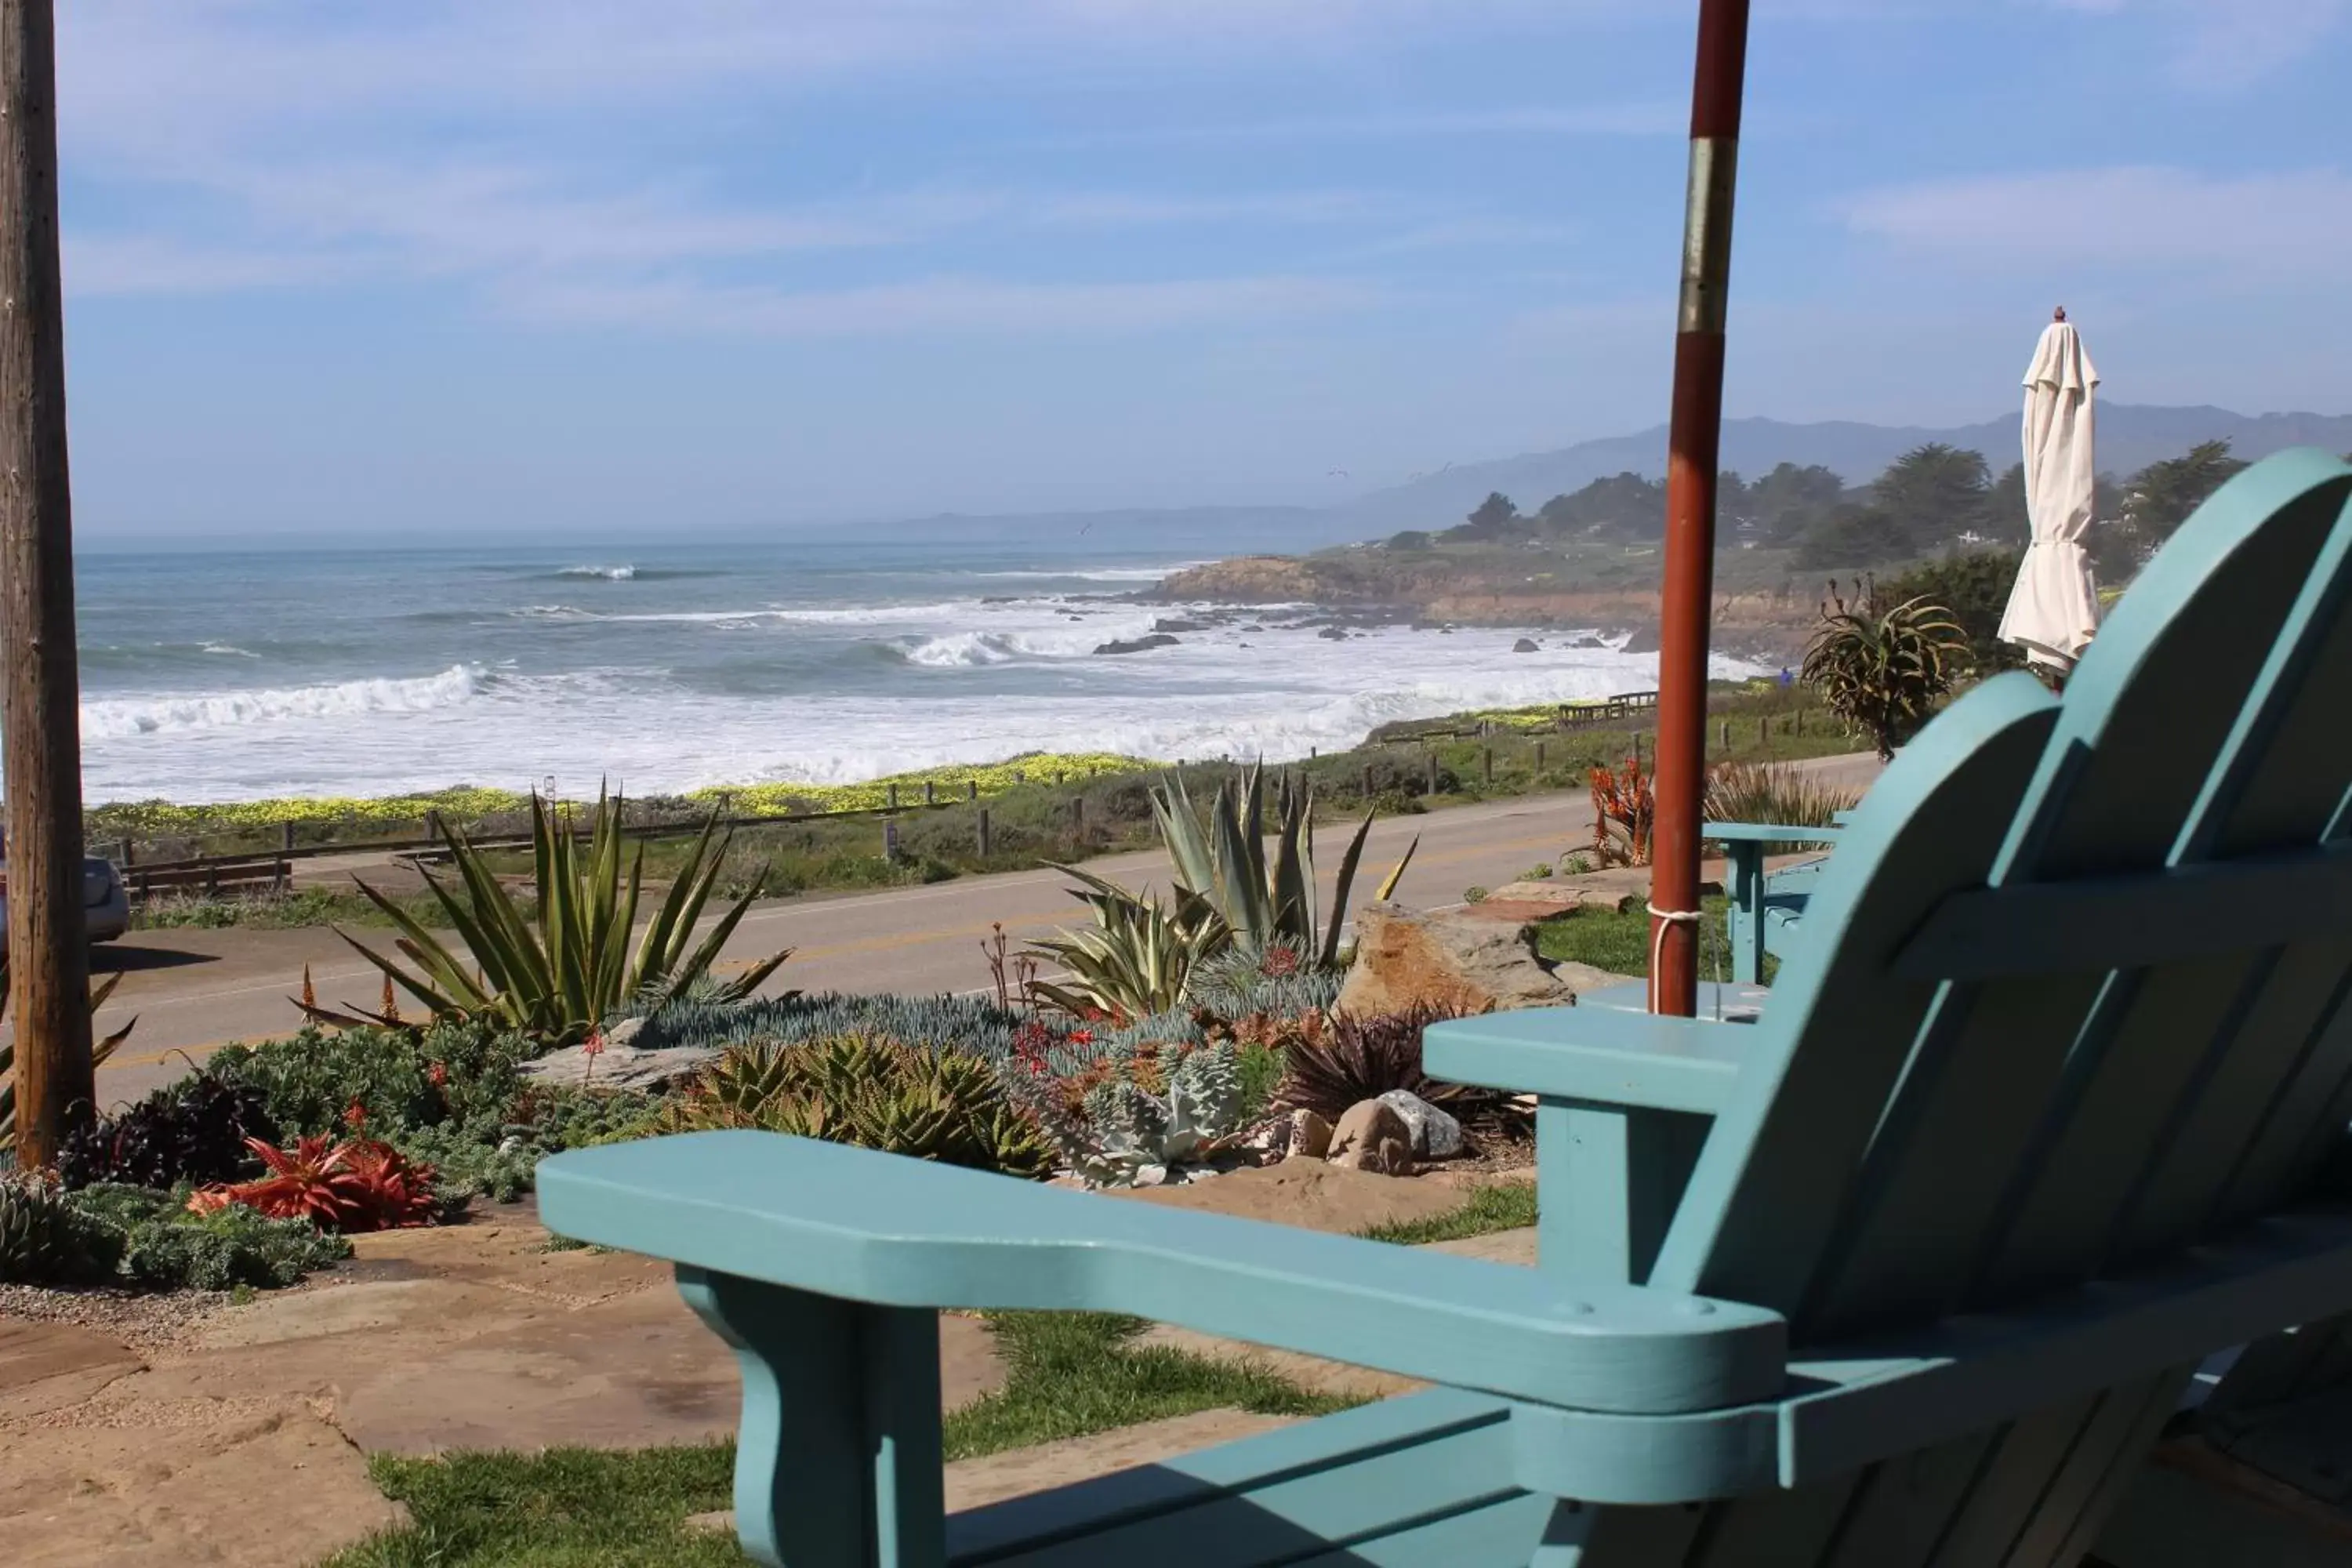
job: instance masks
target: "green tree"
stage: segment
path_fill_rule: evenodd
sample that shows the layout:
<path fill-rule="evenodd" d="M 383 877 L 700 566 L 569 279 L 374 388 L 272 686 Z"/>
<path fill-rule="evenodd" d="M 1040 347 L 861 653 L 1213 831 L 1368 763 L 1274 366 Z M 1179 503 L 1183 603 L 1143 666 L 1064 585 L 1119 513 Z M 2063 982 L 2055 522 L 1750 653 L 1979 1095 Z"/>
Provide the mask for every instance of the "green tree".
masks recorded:
<path fill-rule="evenodd" d="M 1916 552 L 1909 531 L 1884 507 L 1847 503 L 1807 528 L 1799 544 L 1795 565 L 1805 571 L 1864 568 L 1897 561 Z"/>
<path fill-rule="evenodd" d="M 2031 538 L 2031 522 L 2024 480 L 2024 468 L 2021 462 L 2012 465 L 1994 482 L 1986 497 L 1978 531 L 1993 541 L 2025 541 Z"/>
<path fill-rule="evenodd" d="M 1762 542 L 1775 545 L 1793 542 L 1843 502 L 1846 489 L 1843 479 L 1823 465 L 1800 466 L 1784 461 L 1746 488 L 1746 504 Z"/>
<path fill-rule="evenodd" d="M 1506 536 L 1521 521 L 1516 504 L 1497 490 L 1491 493 L 1466 519 L 1465 523 L 1452 531 L 1473 539 L 1492 539 Z"/>
<path fill-rule="evenodd" d="M 1933 559 L 1902 574 L 1885 585 L 1882 596 L 1893 604 L 1918 601 L 1943 606 L 1965 637 L 1968 645 L 1965 662 L 1979 677 L 2023 665 L 2022 650 L 2000 639 L 1998 630 L 2022 562 L 2022 550 L 2014 548 L 1966 550 Z"/>
<path fill-rule="evenodd" d="M 2249 465 L 2232 455 L 2227 438 L 2200 443 L 2180 457 L 2149 465 L 2126 483 L 2118 521 L 2138 561 L 2144 562 L 2224 482 Z"/>
<path fill-rule="evenodd" d="M 1991 484 L 1984 455 L 1941 443 L 1926 443 L 1897 458 L 1873 486 L 1873 500 L 1892 516 L 1917 547 L 1930 548 L 1948 542 L 1981 521 Z"/>
<path fill-rule="evenodd" d="M 1544 531 L 1558 536 L 1605 535 L 1653 542 L 1663 535 L 1666 498 L 1664 484 L 1627 470 L 1611 478 L 1596 479 L 1574 493 L 1557 496 L 1544 504 L 1538 516 Z"/>

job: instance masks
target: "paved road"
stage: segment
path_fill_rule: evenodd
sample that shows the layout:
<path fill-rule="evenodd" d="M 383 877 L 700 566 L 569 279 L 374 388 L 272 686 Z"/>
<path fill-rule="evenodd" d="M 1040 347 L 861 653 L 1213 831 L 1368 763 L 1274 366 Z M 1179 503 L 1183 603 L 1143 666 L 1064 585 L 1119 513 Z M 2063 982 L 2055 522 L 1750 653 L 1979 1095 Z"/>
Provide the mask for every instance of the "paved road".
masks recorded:
<path fill-rule="evenodd" d="M 137 1031 L 100 1076 L 102 1099 L 132 1098 L 178 1075 L 221 1042 L 289 1033 L 299 1021 L 292 1002 L 307 963 L 320 1001 L 375 1005 L 381 979 L 331 931 L 146 931 L 100 950 L 100 965 L 125 970 L 122 984 L 99 1019 L 102 1033 L 138 1015 Z M 794 952 L 772 984 L 810 991 L 937 993 L 976 991 L 991 984 L 981 944 L 1000 921 L 1015 944 L 1076 921 L 1082 912 L 1063 890 L 1067 879 L 1046 869 L 865 894 L 807 897 L 763 903 L 746 915 L 724 957 L 745 962 L 789 946 Z M 1500 886 L 1538 861 L 1555 860 L 1590 840 L 1591 811 L 1583 794 L 1564 794 L 1470 805 L 1377 822 L 1370 835 L 1357 896 L 1367 896 L 1417 834 L 1422 842 L 1397 895 L 1417 908 L 1453 904 L 1472 885 Z M 1148 885 L 1165 867 L 1157 850 L 1105 858 L 1089 867 L 1133 885 Z M 1860 788 L 1877 772 L 1872 758 L 1840 758 L 1811 765 Z M 1327 828 L 1318 835 L 1326 902 L 1346 830 Z"/>

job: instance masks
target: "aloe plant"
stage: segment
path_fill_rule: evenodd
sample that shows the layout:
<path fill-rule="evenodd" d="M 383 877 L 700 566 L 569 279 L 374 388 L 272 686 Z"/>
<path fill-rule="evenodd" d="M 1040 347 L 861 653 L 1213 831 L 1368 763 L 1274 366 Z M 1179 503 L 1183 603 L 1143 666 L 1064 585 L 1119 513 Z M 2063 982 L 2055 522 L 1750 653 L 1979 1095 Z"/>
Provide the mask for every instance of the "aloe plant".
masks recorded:
<path fill-rule="evenodd" d="M 1804 657 L 1801 674 L 1854 732 L 1872 740 L 1882 760 L 1891 760 L 1897 746 L 1926 721 L 1936 700 L 1950 689 L 1958 661 L 1968 651 L 1966 634 L 1948 608 L 1919 596 L 1891 606 L 1883 603 L 1874 580 L 1865 578 L 1849 602 L 1832 583 Z"/>
<path fill-rule="evenodd" d="M 13 1040 L 0 1043 L 0 1163 L 9 1160 L 15 1152 L 16 1101 L 14 1070 L 16 1049 Z M 94 1042 L 92 1053 L 93 1068 L 103 1064 L 131 1033 L 138 1020 L 135 1016 L 117 1031 Z M 120 973 L 107 978 L 89 992 L 88 1005 L 93 1016 L 102 1007 L 121 981 Z M 11 994 L 11 980 L 5 952 L 0 950 L 0 1019 L 8 1016 Z M 5 941 L 0 939 L 0 949 L 5 949 Z"/>
<path fill-rule="evenodd" d="M 361 889 L 398 928 L 396 945 L 409 967 L 339 931 L 344 941 L 437 1016 L 485 1017 L 555 1044 L 575 1043 L 624 1005 L 667 1004 L 700 983 L 761 889 L 761 878 L 697 942 L 694 931 L 722 868 L 731 835 L 716 835 L 716 817 L 707 820 L 667 893 L 632 946 L 642 877 L 643 846 L 624 864 L 618 803 L 601 792 L 583 847 L 569 811 L 552 810 L 534 794 L 531 802 L 536 913 L 528 919 L 463 832 L 445 826 L 440 833 L 459 882 L 454 889 L 428 871 L 425 879 L 465 951 L 463 958 L 393 900 L 357 879 Z M 790 954 L 786 949 L 726 982 L 705 986 L 706 999 L 729 1003 L 750 995 Z M 397 1025 L 391 1016 L 305 1008 L 327 1023 Z"/>

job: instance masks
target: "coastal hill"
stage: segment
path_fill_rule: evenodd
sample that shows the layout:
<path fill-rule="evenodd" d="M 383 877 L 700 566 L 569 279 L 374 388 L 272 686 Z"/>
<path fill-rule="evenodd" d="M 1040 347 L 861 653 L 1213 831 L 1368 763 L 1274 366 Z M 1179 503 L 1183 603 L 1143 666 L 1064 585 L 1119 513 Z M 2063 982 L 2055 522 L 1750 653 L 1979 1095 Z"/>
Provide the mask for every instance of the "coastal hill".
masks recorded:
<path fill-rule="evenodd" d="M 1398 530 L 1449 526 L 1495 491 L 1533 503 L 1626 471 L 1654 479 L 1664 473 L 1668 432 L 1663 424 L 1633 435 L 1585 441 L 1556 450 L 1461 464 L 1403 485 L 1376 491 L 1330 510 L 1314 524 L 1319 537 L 1287 543 L 1293 549 L 1382 537 Z M 1932 443 L 1983 453 L 1998 470 L 2017 459 L 2021 417 L 2012 411 L 1978 424 L 1941 429 L 1847 422 L 1790 423 L 1767 418 L 1728 419 L 1722 429 L 1721 467 L 1754 478 L 1783 463 L 1824 467 L 1857 485 L 1880 473 L 1904 453 Z M 2212 440 L 2228 440 L 2234 457 L 2250 462 L 2290 447 L 2313 445 L 2332 451 L 2352 450 L 2352 417 L 2289 413 L 2250 416 L 2213 406 L 2182 407 L 2101 403 L 2097 410 L 2098 462 L 2102 471 L 2126 475 Z"/>
<path fill-rule="evenodd" d="M 1179 550 L 1202 557 L 1259 552 L 1301 552 L 1386 537 L 1401 530 L 1442 530 L 1458 522 L 1491 491 L 1532 505 L 1623 472 L 1656 479 L 1664 472 L 1668 430 L 1660 425 L 1632 434 L 1582 441 L 1553 450 L 1451 464 L 1433 473 L 1323 506 L 1213 506 L 981 515 L 949 513 L 885 522 L 872 520 L 800 530 L 800 536 L 918 544 L 974 542 L 1121 552 Z M 1727 420 L 1723 432 L 1722 466 L 1754 479 L 1782 464 L 1827 468 L 1851 486 L 1864 486 L 1902 454 L 1932 443 L 1983 453 L 1996 473 L 2017 459 L 2019 416 L 2012 410 L 1975 424 L 1945 428 L 1849 422 L 1794 423 L 1762 417 Z M 2228 440 L 2236 458 L 2251 461 L 2289 447 L 2313 445 L 2335 451 L 2352 450 L 2352 417 L 2292 412 L 2252 416 L 2220 408 L 2100 404 L 2099 459 L 2103 470 L 2126 475 L 2211 440 Z"/>

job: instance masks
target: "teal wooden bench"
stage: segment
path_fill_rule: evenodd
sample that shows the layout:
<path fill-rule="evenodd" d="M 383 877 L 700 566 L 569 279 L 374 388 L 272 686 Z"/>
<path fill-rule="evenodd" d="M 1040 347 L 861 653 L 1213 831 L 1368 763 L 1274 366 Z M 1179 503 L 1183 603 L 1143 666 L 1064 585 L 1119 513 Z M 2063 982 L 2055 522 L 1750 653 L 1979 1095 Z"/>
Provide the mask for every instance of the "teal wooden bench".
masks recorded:
<path fill-rule="evenodd" d="M 1053 1564 L 1585 1568 L 2074 1563 L 2099 1537 L 2207 1357 L 2352 1310 L 2352 1212 L 2316 1187 L 2352 1110 L 2352 469 L 2317 454 L 2287 454 L 2233 479 L 2150 564 L 2057 701 L 2024 675 L 1987 682 L 1923 731 L 1876 784 L 1822 872 L 1762 1020 L 1740 1027 L 1580 1007 L 1496 1016 L 1432 1027 L 1433 1072 L 1538 1094 L 1541 1267 L 1532 1270 L 1114 1200 L 769 1134 L 713 1133 L 572 1152 L 540 1166 L 541 1212 L 558 1233 L 675 1260 L 687 1299 L 737 1350 L 746 1384 L 735 1494 L 740 1531 L 755 1558 L 798 1568 Z M 1114 1310 L 1426 1379 L 1438 1388 L 1100 1480 L 944 1517 L 936 1314 L 943 1307 Z"/>

